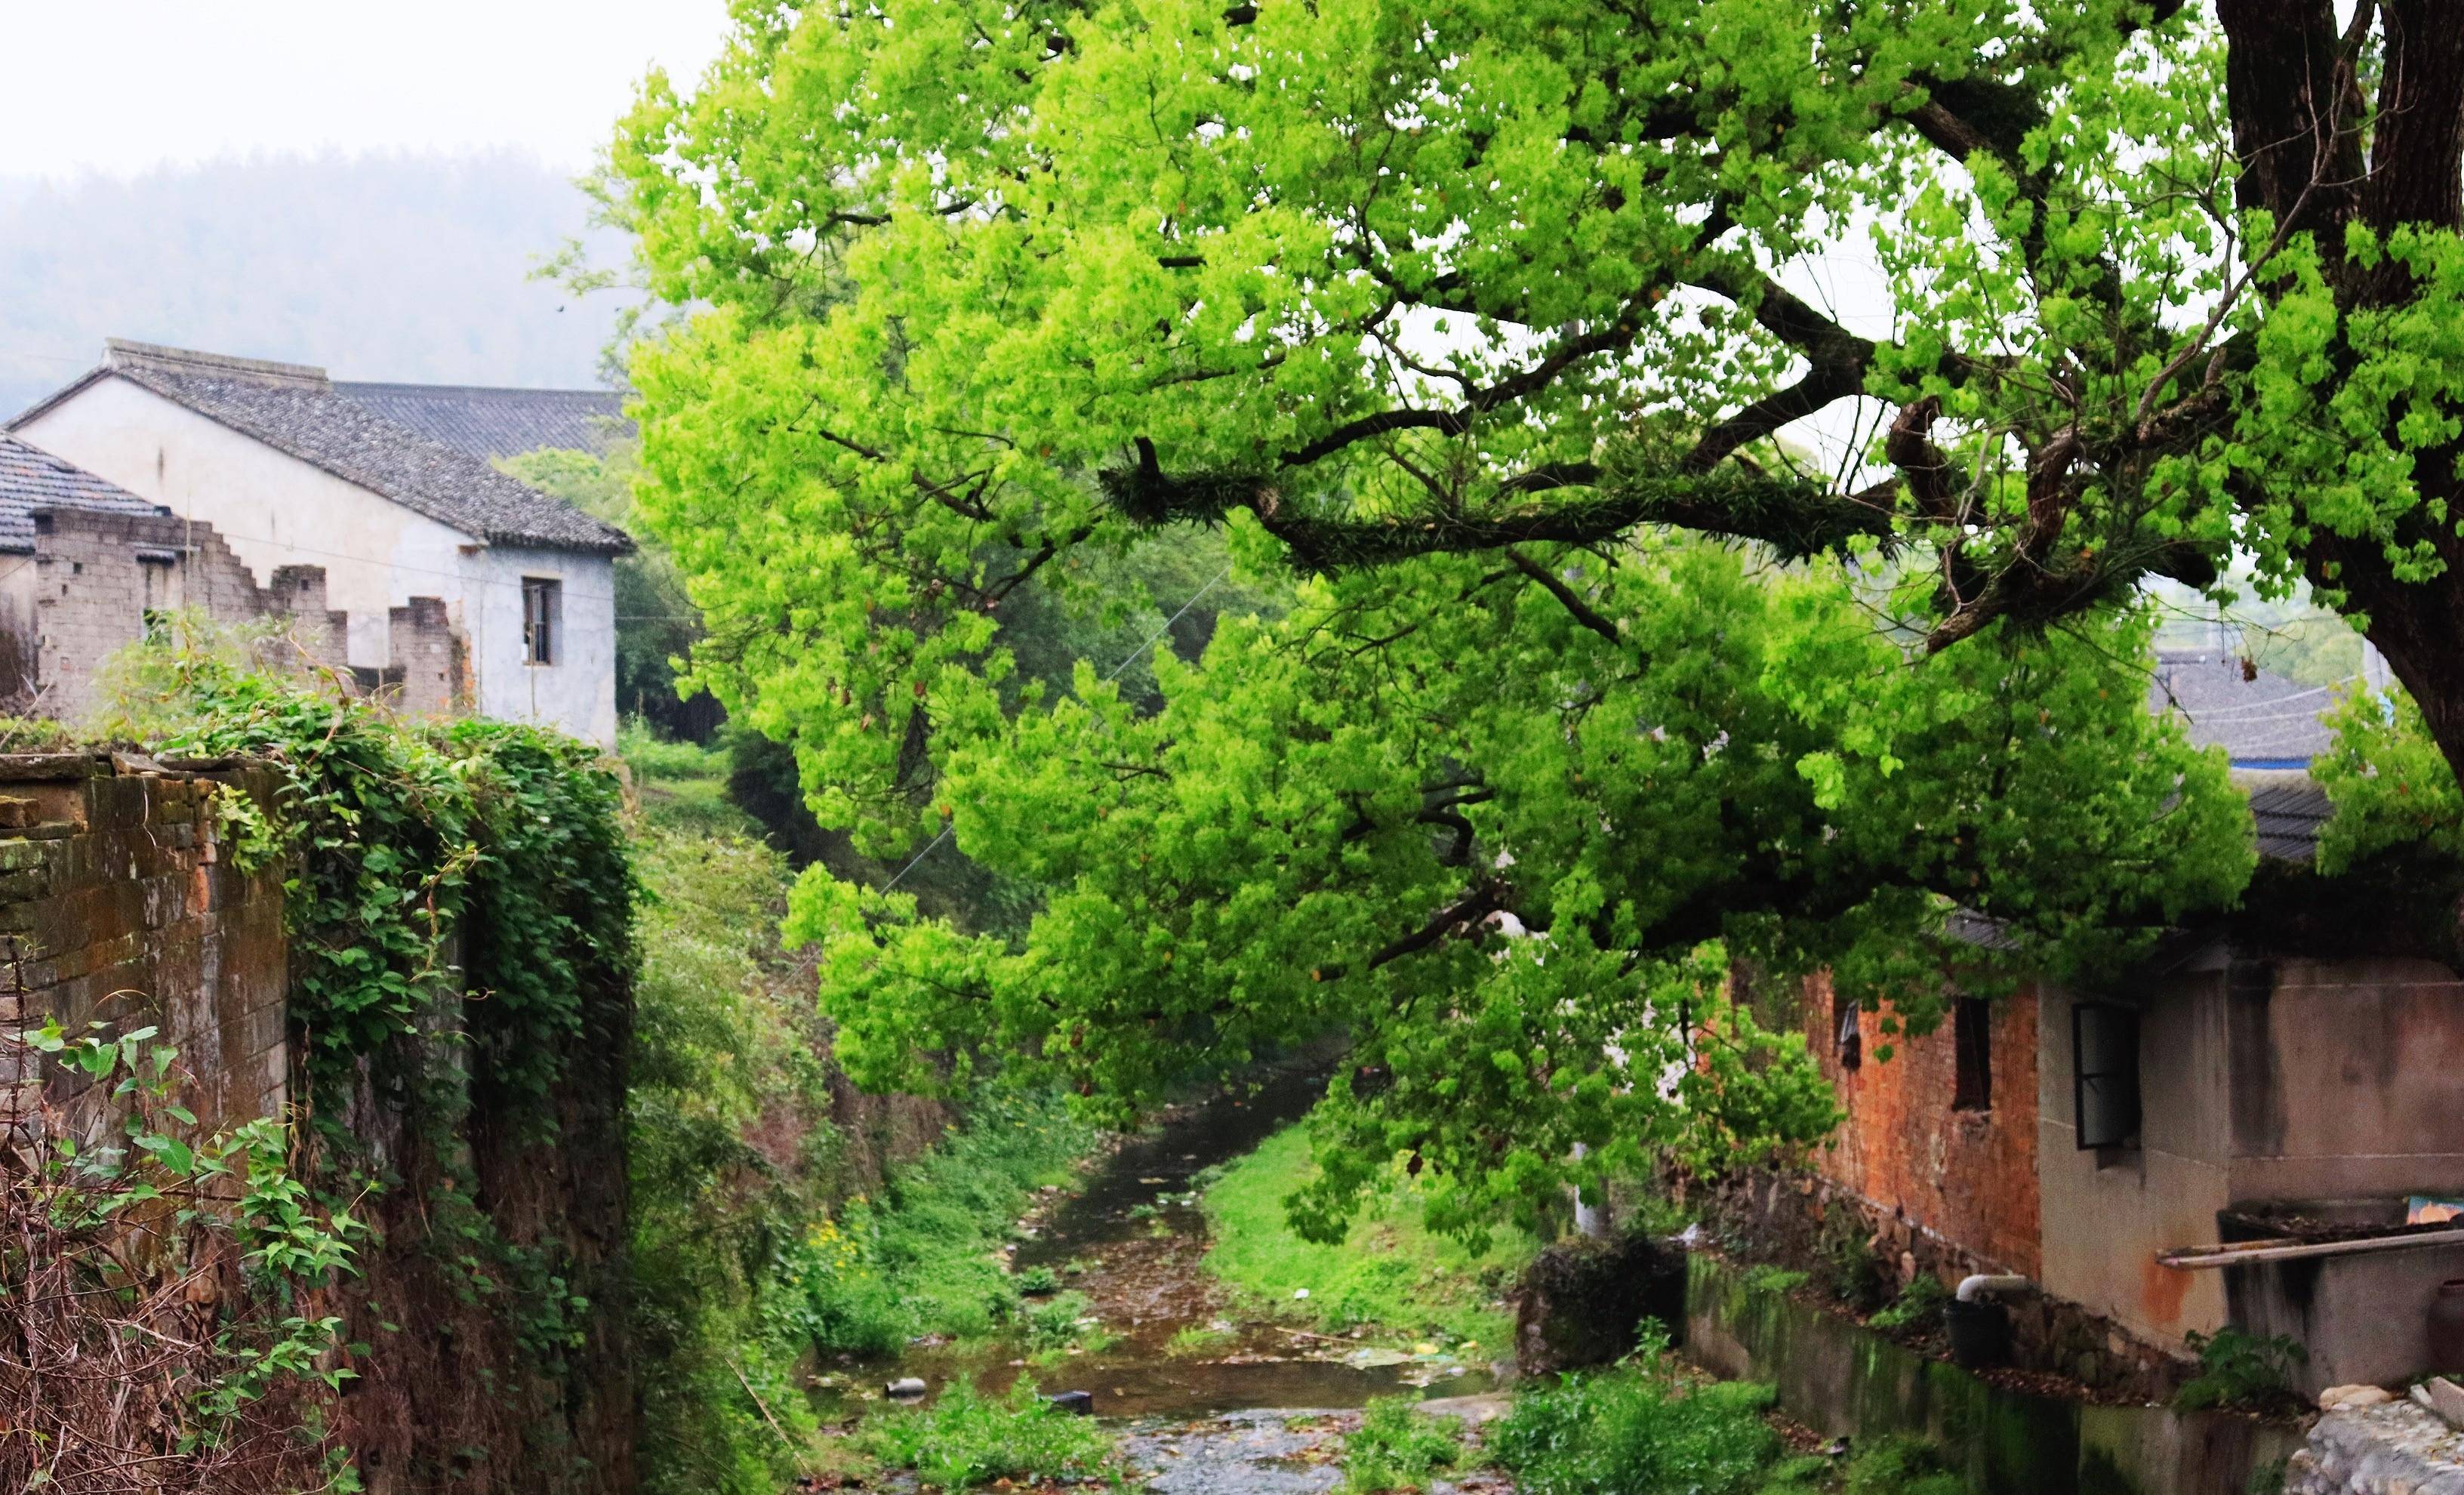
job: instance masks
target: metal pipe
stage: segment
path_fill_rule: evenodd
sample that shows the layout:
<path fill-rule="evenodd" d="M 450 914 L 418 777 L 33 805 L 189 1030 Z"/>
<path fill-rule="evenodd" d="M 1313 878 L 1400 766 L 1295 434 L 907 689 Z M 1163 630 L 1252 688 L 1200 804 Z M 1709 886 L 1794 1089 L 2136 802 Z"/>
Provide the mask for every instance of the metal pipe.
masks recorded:
<path fill-rule="evenodd" d="M 2029 1278 L 2015 1275 L 1973 1274 L 1962 1280 L 1955 1290 L 1956 1300 L 1962 1303 L 1974 1303 L 1980 1294 L 2029 1290 L 2035 1286 Z"/>

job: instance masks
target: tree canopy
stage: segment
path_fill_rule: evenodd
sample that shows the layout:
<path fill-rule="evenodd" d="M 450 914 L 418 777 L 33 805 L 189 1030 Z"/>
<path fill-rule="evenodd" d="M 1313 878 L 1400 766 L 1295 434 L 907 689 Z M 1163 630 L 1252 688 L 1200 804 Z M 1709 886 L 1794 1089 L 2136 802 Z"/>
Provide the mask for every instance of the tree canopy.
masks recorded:
<path fill-rule="evenodd" d="M 880 852 L 936 835 L 1044 890 L 1026 934 L 993 941 L 913 917 L 901 897 L 808 877 L 796 905 L 859 1073 L 910 1078 L 932 1050 L 1029 1055 L 1111 1106 L 1143 1101 L 1190 1063 L 1348 1026 L 1368 1076 L 1330 1114 L 1326 1207 L 1397 1153 L 1444 1178 L 1464 1217 L 1669 1144 L 1745 1154 L 1815 1136 L 1829 1117 L 1798 1053 L 1721 1001 L 1720 959 L 1813 969 L 1922 1018 L 1949 985 L 2109 969 L 2183 911 L 2231 899 L 2250 868 L 2246 819 L 2222 772 L 2144 710 L 2146 577 L 2212 588 L 2236 551 L 2276 593 L 2305 581 L 2369 625 L 2450 759 L 2464 742 L 2453 518 L 2464 352 L 2464 34 L 2429 0 L 2335 12 L 2322 2 L 1814 5 L 1786 1 L 876 4 L 738 7 L 734 44 L 692 95 L 654 78 L 620 132 L 602 187 L 665 302 L 695 309 L 639 350 L 648 517 L 669 537 L 711 627 L 697 678 L 796 752 L 819 813 Z M 1019 690 L 1000 623 L 1013 597 L 1099 589 L 1096 564 L 1195 525 L 1225 527 L 1242 574 L 1307 577 L 1288 615 L 1222 625 L 1200 657 L 1158 656 L 1154 698 L 1130 702 L 1099 675 Z M 1817 306 L 1808 270 L 1861 237 L 1888 306 L 1862 320 Z M 1853 449 L 1817 466 L 1798 423 L 1856 411 Z M 1676 1064 L 1680 1025 L 1724 1036 L 1735 1063 Z M 1994 939 L 1961 938 L 1953 909 L 1996 920 Z"/>

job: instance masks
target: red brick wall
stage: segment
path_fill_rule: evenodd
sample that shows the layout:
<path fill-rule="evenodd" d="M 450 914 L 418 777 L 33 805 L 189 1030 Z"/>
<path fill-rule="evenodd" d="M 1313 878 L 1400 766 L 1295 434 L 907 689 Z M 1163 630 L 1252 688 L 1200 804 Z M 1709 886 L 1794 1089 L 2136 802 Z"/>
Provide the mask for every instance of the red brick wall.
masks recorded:
<path fill-rule="evenodd" d="M 2034 1277 L 2039 1273 L 2040 1217 L 2037 1173 L 2037 1004 L 2033 989 L 1994 1001 L 1991 1026 L 1991 1110 L 1954 1110 L 1956 1062 L 1952 1021 L 1947 1013 L 1934 1032 L 1919 1038 L 1881 1033 L 1881 1013 L 1860 1013 L 1863 1063 L 1854 1071 L 1840 1066 L 1829 978 L 1815 976 L 1805 982 L 1805 1032 L 1847 1115 L 1832 1146 L 1817 1157 L 1816 1170 L 1828 1180 L 1992 1266 Z M 1886 1062 L 1876 1055 L 1886 1044 L 1896 1051 Z"/>

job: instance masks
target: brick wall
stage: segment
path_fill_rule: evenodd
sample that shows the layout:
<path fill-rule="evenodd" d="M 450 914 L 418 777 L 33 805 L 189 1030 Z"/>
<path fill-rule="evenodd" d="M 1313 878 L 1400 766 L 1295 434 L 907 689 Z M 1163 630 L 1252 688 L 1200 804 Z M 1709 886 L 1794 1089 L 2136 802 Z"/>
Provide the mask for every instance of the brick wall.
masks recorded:
<path fill-rule="evenodd" d="M 165 769 L 128 755 L 0 755 L 0 1021 L 35 1023 L 50 1016 L 73 1033 L 99 1020 L 121 1031 L 143 1025 L 159 1026 L 194 1078 L 187 1102 L 209 1129 L 279 1112 L 286 1097 L 285 1000 L 287 956 L 282 873 L 277 868 L 243 875 L 220 853 L 208 807 L 217 792 L 271 793 L 264 770 L 225 768 L 206 773 Z M 76 1079 L 63 1070 L 46 1081 L 55 1105 L 77 1100 Z M 25 1097 L 11 1090 L 0 1110 L 17 1113 Z"/>
<path fill-rule="evenodd" d="M 1980 1265 L 2034 1277 L 2041 1272 L 2037 1146 L 2037 1003 L 2028 989 L 1990 1004 L 1991 1108 L 1958 1110 L 1956 1036 L 1950 1016 L 1925 1037 L 1881 1033 L 1882 1013 L 1859 1013 L 1862 1059 L 1855 1069 L 1843 1065 L 1830 980 L 1825 976 L 1808 978 L 1804 988 L 1803 1029 L 1847 1115 L 1832 1146 L 1815 1162 L 1820 1176 L 1970 1255 Z M 1896 1051 L 1887 1062 L 1877 1055 L 1885 1044 Z"/>
<path fill-rule="evenodd" d="M 347 616 L 328 608 L 321 567 L 284 567 L 264 589 L 211 527 L 169 516 L 113 514 L 63 509 L 35 514 L 36 550 L 31 561 L 33 614 L 8 620 L 33 635 L 0 646 L 0 661 L 20 656 L 33 660 L 33 681 L 17 680 L 17 708 L 60 720 L 81 720 L 101 703 L 98 671 L 114 654 L 143 636 L 149 614 L 193 608 L 222 624 L 281 624 L 280 634 L 263 646 L 270 666 L 342 669 Z"/>
<path fill-rule="evenodd" d="M 584 993 L 584 1032 L 549 1101 L 558 1126 L 552 1134 L 470 1083 L 458 1043 L 403 1036 L 368 1056 L 335 1116 L 352 1134 L 346 1165 L 369 1164 L 385 1182 L 359 1210 L 379 1230 L 351 1277 L 314 1308 L 343 1316 L 348 1338 L 371 1347 L 339 1395 L 336 1428 L 373 1495 L 622 1495 L 633 1487 L 633 1361 L 624 1306 L 627 1272 L 624 1099 L 631 993 L 620 984 Z M 210 807 L 215 795 L 239 791 L 270 804 L 276 780 L 255 764 L 159 762 L 132 754 L 0 755 L 0 1022 L 159 1027 L 189 1077 L 182 1096 L 208 1132 L 283 1111 L 294 1094 L 284 867 L 240 873 L 216 839 Z M 503 1242 L 562 1279 L 590 1305 L 574 1315 L 579 1344 L 555 1359 L 521 1342 L 525 1326 L 505 1298 L 474 1290 L 456 1255 L 471 1243 L 435 1227 L 449 1179 L 480 1203 Z M 115 1120 L 107 1095 L 51 1061 L 0 1059 L 0 1132 L 40 1110 L 84 1136 L 101 1135 Z M 442 992 L 429 1033 L 459 1027 L 459 994 Z M 474 1269 L 504 1270 L 492 1255 Z"/>
<path fill-rule="evenodd" d="M 401 675 L 395 708 L 409 717 L 441 718 L 462 714 L 472 696 L 462 677 L 467 668 L 467 650 L 443 601 L 429 597 L 411 597 L 407 606 L 389 609 L 389 630 L 393 659 Z"/>

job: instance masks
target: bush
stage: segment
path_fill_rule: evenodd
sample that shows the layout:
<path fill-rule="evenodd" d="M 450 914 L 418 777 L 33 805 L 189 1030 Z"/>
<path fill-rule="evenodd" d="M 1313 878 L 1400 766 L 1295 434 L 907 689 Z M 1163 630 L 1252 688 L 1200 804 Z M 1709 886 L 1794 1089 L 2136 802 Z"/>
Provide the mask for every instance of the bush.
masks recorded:
<path fill-rule="evenodd" d="M 1095 1421 L 1069 1414 L 1042 1399 L 1033 1381 L 1022 1378 L 1004 1398 L 983 1396 L 964 1377 L 949 1386 L 932 1408 L 886 1413 L 868 1424 L 863 1437 L 867 1449 L 888 1463 L 914 1471 L 924 1484 L 952 1492 L 998 1480 L 1050 1480 L 1096 1474 L 1111 1452 L 1111 1439 Z"/>
<path fill-rule="evenodd" d="M 2200 1361 L 2201 1372 L 2179 1388 L 2172 1400 L 2175 1409 L 2187 1411 L 2232 1407 L 2267 1414 L 2301 1412 L 2307 1404 L 2290 1386 L 2295 1367 L 2306 1359 L 2306 1350 L 2297 1341 L 2285 1336 L 2255 1336 L 2229 1327 L 2210 1336 L 2192 1330 L 2185 1341 Z"/>
<path fill-rule="evenodd" d="M 1925 1443 L 1906 1439 L 1889 1439 L 1865 1446 L 1849 1462 L 1845 1481 L 1846 1495 L 1969 1495 L 1965 1481 L 1948 1467 L 1937 1450 Z"/>
<path fill-rule="evenodd" d="M 1873 1313 L 1870 1323 L 1873 1328 L 1886 1331 L 1927 1332 L 1942 1326 L 1945 1305 L 1951 1295 L 1938 1278 L 1928 1273 L 1920 1273 L 1892 1304 Z"/>
<path fill-rule="evenodd" d="M 1628 1369 L 1573 1378 L 1518 1395 L 1511 1410 L 1492 1427 L 1485 1442 L 1496 1462 L 1516 1477 L 1521 1495 L 1595 1495 L 1600 1491 L 1686 1492 L 1690 1495 L 1739 1495 L 1755 1487 L 1759 1474 L 1779 1455 L 1780 1441 L 1762 1417 L 1772 1401 L 1771 1388 L 1754 1383 L 1716 1383 L 1684 1390 L 1654 1372 Z"/>
<path fill-rule="evenodd" d="M 1432 1473 L 1453 1467 L 1462 1454 L 1460 1422 L 1452 1418 L 1440 1418 L 1419 1412 L 1407 1397 L 1373 1399 L 1364 1410 L 1360 1428 L 1344 1440 L 1345 1495 L 1377 1495 L 1381 1492 L 1421 1490 Z"/>

